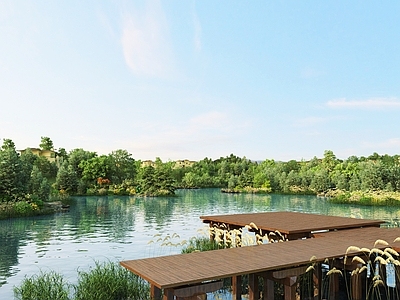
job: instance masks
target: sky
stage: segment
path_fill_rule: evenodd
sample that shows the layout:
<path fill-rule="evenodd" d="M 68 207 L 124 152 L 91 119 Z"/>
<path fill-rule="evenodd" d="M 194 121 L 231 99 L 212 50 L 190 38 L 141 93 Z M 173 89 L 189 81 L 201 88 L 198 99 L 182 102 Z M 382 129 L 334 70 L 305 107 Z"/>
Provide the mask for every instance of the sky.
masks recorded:
<path fill-rule="evenodd" d="M 42 136 L 50 137 L 56 149 L 64 148 L 68 151 L 79 148 L 107 155 L 116 149 L 125 149 L 136 159 L 146 160 L 160 157 L 163 161 L 183 159 L 200 160 L 206 157 L 214 159 L 232 154 L 254 160 L 274 159 L 282 161 L 309 159 L 323 156 L 325 150 L 332 150 L 338 158 L 345 159 L 352 155 L 368 156 L 374 153 L 394 155 L 400 152 L 400 1 L 208 1 L 171 0 L 165 1 L 112 1 L 78 0 L 58 1 L 0 0 L 0 139 L 12 139 L 18 149 L 38 147 Z"/>

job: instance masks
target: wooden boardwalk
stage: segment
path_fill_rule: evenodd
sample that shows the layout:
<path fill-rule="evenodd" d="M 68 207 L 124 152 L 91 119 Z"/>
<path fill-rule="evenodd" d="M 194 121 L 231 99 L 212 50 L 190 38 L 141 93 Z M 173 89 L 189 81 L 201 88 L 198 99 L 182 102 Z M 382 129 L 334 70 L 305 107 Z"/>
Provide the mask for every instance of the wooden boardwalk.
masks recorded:
<path fill-rule="evenodd" d="M 225 224 L 230 229 L 241 228 L 251 223 L 253 223 L 264 232 L 273 232 L 278 231 L 288 239 L 291 240 L 306 237 L 306 238 L 311 237 L 312 233 L 316 231 L 329 230 L 338 230 L 365 227 L 377 227 L 386 222 L 379 220 L 373 220 L 321 215 L 315 214 L 310 214 L 295 212 L 267 212 L 263 213 L 258 213 L 238 214 L 224 215 L 202 216 L 200 218 L 204 223 L 208 223 L 212 226 L 221 224 Z"/>
<path fill-rule="evenodd" d="M 148 281 L 151 285 L 152 296 L 159 297 L 163 295 L 164 299 L 169 300 L 180 295 L 193 295 L 196 291 L 207 292 L 219 289 L 218 280 L 231 277 L 233 288 L 234 299 L 241 299 L 240 288 L 240 275 L 249 274 L 249 299 L 253 300 L 258 298 L 257 276 L 263 276 L 265 284 L 264 299 L 273 299 L 273 287 L 272 280 L 285 282 L 285 299 L 294 299 L 294 283 L 289 280 L 303 273 L 310 264 L 310 259 L 314 257 L 313 263 L 320 263 L 326 259 L 343 258 L 349 246 L 372 248 L 377 239 L 386 240 L 391 247 L 400 250 L 400 242 L 393 242 L 400 234 L 400 228 L 390 229 L 374 227 L 382 221 L 365 221 L 355 219 L 354 223 L 347 219 L 347 223 L 352 229 L 356 222 L 368 226 L 364 228 L 318 233 L 317 238 L 294 240 L 281 243 L 273 243 L 261 245 L 176 255 L 134 260 L 122 261 L 121 265 Z M 318 230 L 322 227 L 316 223 L 312 223 L 311 226 L 304 226 L 308 230 Z M 290 226 L 287 226 L 287 233 L 291 234 Z M 330 220 L 337 221 L 338 217 L 329 218 Z M 287 220 L 287 224 L 292 224 L 293 220 Z M 350 252 L 352 256 L 358 254 L 357 252 Z M 268 225 L 270 230 L 276 227 Z M 379 245 L 382 249 L 387 246 Z M 258 224 L 253 220 L 259 227 L 264 226 Z M 316 299 L 320 296 L 320 292 Z"/>

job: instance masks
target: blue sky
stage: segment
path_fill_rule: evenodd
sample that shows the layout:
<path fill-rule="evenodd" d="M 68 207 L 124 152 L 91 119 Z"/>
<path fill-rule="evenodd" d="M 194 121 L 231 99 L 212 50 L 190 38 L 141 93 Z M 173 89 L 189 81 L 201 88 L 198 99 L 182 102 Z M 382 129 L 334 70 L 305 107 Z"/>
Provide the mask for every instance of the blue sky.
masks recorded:
<path fill-rule="evenodd" d="M 400 152 L 400 2 L 396 1 L 183 1 L 28 1 L 0 0 L 0 138 L 11 138 L 19 149 L 39 146 L 41 136 L 50 136 L 56 148 L 81 148 L 103 154 L 119 149 L 126 149 L 137 159 L 154 159 L 159 156 L 162 160 L 217 158 L 231 154 L 256 160 L 273 159 L 277 160 L 304 159 L 323 156 L 324 150 L 331 150 L 341 159 L 352 155 L 367 156 L 374 152 L 393 155 Z"/>

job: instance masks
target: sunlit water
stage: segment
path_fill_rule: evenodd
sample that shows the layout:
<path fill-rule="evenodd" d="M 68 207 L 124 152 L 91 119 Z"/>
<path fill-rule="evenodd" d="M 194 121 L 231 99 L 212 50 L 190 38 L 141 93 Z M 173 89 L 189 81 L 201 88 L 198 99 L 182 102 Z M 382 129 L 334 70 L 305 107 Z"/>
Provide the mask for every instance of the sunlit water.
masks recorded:
<path fill-rule="evenodd" d="M 75 197 L 68 212 L 47 216 L 0 221 L 0 299 L 13 299 L 13 286 L 19 285 L 23 278 L 42 271 L 52 270 L 62 273 L 71 282 L 75 284 L 78 270 L 87 270 L 89 266 L 93 266 L 95 261 L 116 261 L 179 253 L 182 247 L 177 244 L 199 234 L 204 225 L 198 217 L 204 215 L 272 211 L 293 211 L 371 219 L 379 219 L 390 222 L 391 226 L 397 226 L 400 216 L 400 208 L 352 206 L 330 204 L 326 199 L 310 196 L 222 194 L 218 189 L 205 189 L 201 190 L 178 190 L 177 197 L 169 198 L 100 197 Z M 162 241 L 156 242 L 155 234 L 160 234 L 164 239 L 169 233 L 172 246 L 161 246 Z"/>

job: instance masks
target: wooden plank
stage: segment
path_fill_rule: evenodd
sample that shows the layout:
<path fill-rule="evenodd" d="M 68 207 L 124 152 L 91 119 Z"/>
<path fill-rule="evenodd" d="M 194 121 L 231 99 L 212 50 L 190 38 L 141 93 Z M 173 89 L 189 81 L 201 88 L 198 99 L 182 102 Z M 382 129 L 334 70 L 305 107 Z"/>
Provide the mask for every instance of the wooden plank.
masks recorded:
<path fill-rule="evenodd" d="M 272 276 L 277 279 L 283 279 L 289 277 L 298 276 L 304 274 L 308 267 L 307 265 L 303 266 L 282 270 L 276 271 L 272 273 Z"/>
<path fill-rule="evenodd" d="M 300 240 L 262 245 L 211 251 L 134 260 L 121 262 L 121 265 L 158 287 L 162 289 L 200 283 L 206 281 L 248 274 L 285 269 L 302 265 L 309 265 L 311 256 L 315 256 L 315 262 L 321 262 L 328 258 L 339 258 L 344 256 L 348 247 L 353 246 L 372 248 L 377 239 L 386 240 L 390 245 L 399 247 L 400 243 L 393 243 L 394 239 L 400 236 L 400 228 L 372 228 L 367 228 L 348 230 L 337 232 L 328 232 L 319 238 Z M 351 255 L 361 254 L 353 251 Z"/>
<path fill-rule="evenodd" d="M 218 290 L 222 288 L 223 286 L 223 282 L 221 281 L 215 281 L 211 282 L 203 283 L 197 285 L 186 287 L 178 288 L 174 289 L 174 295 L 178 297 L 190 297 L 196 294 L 213 292 Z"/>
<path fill-rule="evenodd" d="M 297 212 L 266 212 L 264 213 L 256 213 L 208 216 L 201 216 L 200 218 L 203 222 L 212 224 L 216 223 L 220 224 L 224 223 L 231 226 L 242 227 L 251 223 L 254 223 L 258 228 L 268 232 L 274 232 L 276 230 L 285 235 L 291 235 L 296 239 L 303 236 L 310 235 L 313 231 L 349 229 L 363 227 L 377 227 L 386 222 L 379 220 L 360 219 L 345 217 L 330 216 L 314 214 L 309 214 Z"/>

